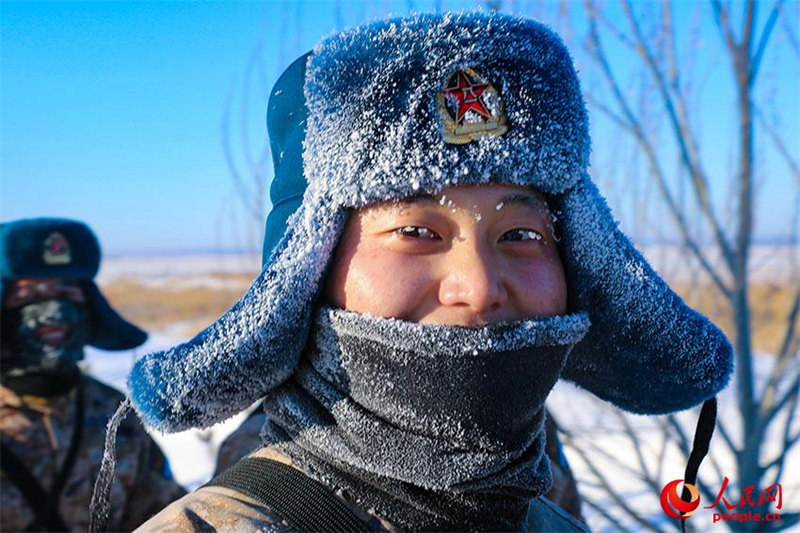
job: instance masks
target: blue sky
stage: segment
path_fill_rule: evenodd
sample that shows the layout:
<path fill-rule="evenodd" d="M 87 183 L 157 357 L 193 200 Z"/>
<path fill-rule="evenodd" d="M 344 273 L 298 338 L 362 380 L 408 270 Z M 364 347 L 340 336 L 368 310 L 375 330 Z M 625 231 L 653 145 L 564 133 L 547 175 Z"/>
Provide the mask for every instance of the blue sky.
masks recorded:
<path fill-rule="evenodd" d="M 264 86 L 271 86 L 284 66 L 338 26 L 347 26 L 391 12 L 404 13 L 411 7 L 430 11 L 434 2 L 216 2 L 5 2 L 0 3 L 0 221 L 36 216 L 64 216 L 87 221 L 99 236 L 107 254 L 247 248 L 258 242 L 260 225 L 248 217 L 237 196 L 222 150 L 222 119 L 228 105 L 234 127 L 233 145 L 240 152 L 257 152 L 266 139 L 264 118 L 267 93 L 255 86 L 245 95 L 246 66 L 259 45 Z M 769 207 L 757 221 L 758 234 L 766 237 L 783 234 L 794 203 L 780 191 L 797 191 L 781 166 L 765 151 L 772 174 L 762 185 L 759 202 Z M 797 64 L 786 70 L 777 58 L 770 70 L 797 86 Z M 601 121 L 594 121 L 595 156 L 605 154 L 598 147 L 598 134 L 605 132 Z M 797 97 L 788 102 L 786 112 L 798 118 Z M 469 8 L 475 2 L 444 2 L 446 7 Z M 796 125 L 787 137 L 791 146 L 798 147 Z M 521 10 L 525 3 L 511 3 Z"/>

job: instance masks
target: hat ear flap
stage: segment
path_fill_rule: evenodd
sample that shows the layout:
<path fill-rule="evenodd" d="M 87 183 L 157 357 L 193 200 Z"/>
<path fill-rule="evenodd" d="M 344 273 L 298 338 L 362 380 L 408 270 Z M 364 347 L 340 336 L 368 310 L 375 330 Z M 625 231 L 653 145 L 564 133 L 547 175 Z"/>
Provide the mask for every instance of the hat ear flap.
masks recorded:
<path fill-rule="evenodd" d="M 90 281 L 82 281 L 81 285 L 84 292 L 91 315 L 92 329 L 92 334 L 88 344 L 103 350 L 126 350 L 135 348 L 145 342 L 148 335 L 135 325 L 127 321 L 111 307 L 94 282 Z"/>
<path fill-rule="evenodd" d="M 149 354 L 136 363 L 128 381 L 135 410 L 146 424 L 164 432 L 174 432 L 196 427 L 207 427 L 224 420 L 245 409 L 287 378 L 294 372 L 307 339 L 313 307 L 328 263 L 346 221 L 346 211 L 327 208 L 331 203 L 318 200 L 304 203 L 289 221 L 287 231 L 273 252 L 269 262 L 245 295 L 222 317 L 190 341 L 165 351 Z"/>
<path fill-rule="evenodd" d="M 617 226 L 605 201 L 587 175 L 576 186 L 554 199 L 566 266 L 571 307 L 589 312 L 592 326 L 582 341 L 574 347 L 563 376 L 621 408 L 638 413 L 658 414 L 690 408 L 711 397 L 726 386 L 733 369 L 733 350 L 723 333 L 706 318 L 688 307 L 652 269 Z"/>

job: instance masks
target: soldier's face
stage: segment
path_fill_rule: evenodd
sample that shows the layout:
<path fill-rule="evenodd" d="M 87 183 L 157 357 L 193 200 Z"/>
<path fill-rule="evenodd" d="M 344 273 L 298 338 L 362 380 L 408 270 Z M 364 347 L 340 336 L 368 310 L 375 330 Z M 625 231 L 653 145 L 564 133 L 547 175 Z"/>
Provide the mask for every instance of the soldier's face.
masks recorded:
<path fill-rule="evenodd" d="M 22 278 L 9 282 L 3 307 L 4 331 L 8 337 L 4 343 L 5 353 L 10 349 L 16 358 L 24 358 L 28 364 L 38 357 L 45 356 L 52 358 L 69 354 L 69 357 L 79 357 L 80 351 L 87 340 L 90 329 L 84 294 L 77 281 L 59 278 L 35 279 Z"/>
<path fill-rule="evenodd" d="M 325 295 L 331 304 L 351 311 L 417 322 L 456 325 L 474 325 L 560 314 L 566 312 L 567 296 L 565 273 L 553 235 L 552 219 L 544 197 L 532 189 L 500 185 L 450 187 L 435 197 L 419 197 L 405 201 L 380 203 L 358 211 L 351 216 L 336 252 L 325 288 Z"/>

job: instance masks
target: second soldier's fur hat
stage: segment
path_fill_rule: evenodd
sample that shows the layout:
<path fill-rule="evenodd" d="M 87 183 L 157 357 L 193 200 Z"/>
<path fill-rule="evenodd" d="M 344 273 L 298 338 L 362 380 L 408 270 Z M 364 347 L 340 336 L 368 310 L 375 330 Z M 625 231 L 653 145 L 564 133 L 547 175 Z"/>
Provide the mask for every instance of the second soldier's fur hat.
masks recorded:
<path fill-rule="evenodd" d="M 134 348 L 144 343 L 147 338 L 146 333 L 120 316 L 109 304 L 93 280 L 98 271 L 100 263 L 100 248 L 97 239 L 89 227 L 81 222 L 58 218 L 36 218 L 12 221 L 0 224 L 0 276 L 2 280 L 0 287 L 0 303 L 5 301 L 6 284 L 11 280 L 21 278 L 64 278 L 77 280 L 83 290 L 90 313 L 92 327 L 89 344 L 102 350 L 125 350 Z"/>

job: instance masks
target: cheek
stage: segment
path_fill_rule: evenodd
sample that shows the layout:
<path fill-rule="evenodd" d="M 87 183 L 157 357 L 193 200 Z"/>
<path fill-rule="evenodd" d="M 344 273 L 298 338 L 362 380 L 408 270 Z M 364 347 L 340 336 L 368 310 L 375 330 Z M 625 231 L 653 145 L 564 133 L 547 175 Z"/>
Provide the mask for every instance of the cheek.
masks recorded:
<path fill-rule="evenodd" d="M 562 264 L 558 258 L 547 257 L 524 266 L 515 270 L 513 280 L 518 296 L 517 304 L 524 316 L 548 316 L 565 314 L 567 306 L 567 293 L 566 280 Z"/>
<path fill-rule="evenodd" d="M 351 260 L 345 276 L 338 278 L 343 287 L 344 302 L 339 302 L 340 307 L 356 312 L 373 314 L 377 316 L 407 319 L 413 316 L 426 296 L 430 291 L 426 289 L 431 286 L 432 277 L 426 263 L 418 257 L 395 253 L 383 249 L 378 251 L 360 250 Z"/>

